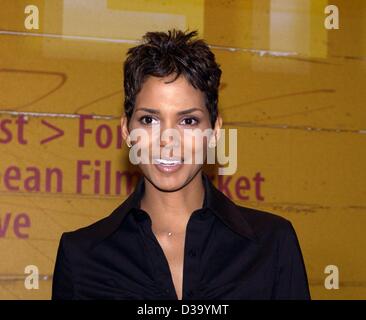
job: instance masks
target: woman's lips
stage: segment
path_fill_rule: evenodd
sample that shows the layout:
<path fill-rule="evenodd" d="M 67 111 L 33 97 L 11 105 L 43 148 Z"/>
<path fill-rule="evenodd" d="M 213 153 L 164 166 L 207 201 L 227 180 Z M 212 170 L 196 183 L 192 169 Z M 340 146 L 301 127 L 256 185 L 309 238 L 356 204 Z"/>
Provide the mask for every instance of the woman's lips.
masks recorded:
<path fill-rule="evenodd" d="M 175 172 L 180 169 L 183 165 L 183 163 L 181 160 L 171 159 L 154 159 L 153 163 L 156 168 L 161 172 L 166 173 L 171 173 Z"/>

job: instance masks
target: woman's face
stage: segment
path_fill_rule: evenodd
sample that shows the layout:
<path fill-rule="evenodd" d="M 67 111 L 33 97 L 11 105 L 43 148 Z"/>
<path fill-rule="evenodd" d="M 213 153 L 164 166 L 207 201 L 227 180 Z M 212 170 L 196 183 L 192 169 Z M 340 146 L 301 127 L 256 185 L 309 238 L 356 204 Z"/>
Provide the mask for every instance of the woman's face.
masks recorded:
<path fill-rule="evenodd" d="M 123 116 L 121 121 L 122 133 L 124 140 L 133 130 L 137 131 L 142 130 L 147 133 L 136 141 L 130 141 L 133 146 L 130 150 L 134 149 L 134 144 L 138 143 L 140 149 L 148 150 L 149 163 L 139 165 L 145 177 L 157 188 L 164 191 L 173 191 L 178 190 L 188 184 L 202 167 L 204 161 L 195 161 L 195 154 L 201 154 L 204 160 L 206 159 L 208 138 L 204 135 L 200 138 L 201 144 L 194 140 L 192 128 L 203 133 L 205 129 L 215 129 L 214 135 L 221 126 L 221 119 L 219 115 L 214 128 L 211 127 L 210 116 L 205 104 L 204 94 L 199 90 L 194 88 L 182 75 L 174 81 L 169 83 L 164 83 L 171 80 L 174 76 L 162 78 L 149 76 L 145 81 L 141 90 L 137 95 L 134 110 L 127 128 L 127 119 Z M 215 135 L 211 140 L 215 141 Z"/>

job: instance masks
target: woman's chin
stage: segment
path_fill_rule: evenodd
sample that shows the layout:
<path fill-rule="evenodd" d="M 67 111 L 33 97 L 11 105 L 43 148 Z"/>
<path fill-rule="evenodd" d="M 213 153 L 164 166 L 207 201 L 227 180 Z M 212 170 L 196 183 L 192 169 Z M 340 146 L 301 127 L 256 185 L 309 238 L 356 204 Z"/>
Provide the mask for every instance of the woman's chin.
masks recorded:
<path fill-rule="evenodd" d="M 184 186 L 189 180 L 189 173 L 182 171 L 183 167 L 176 171 L 172 172 L 168 170 L 168 172 L 160 170 L 154 166 L 150 171 L 149 169 L 150 173 L 145 175 L 149 178 L 148 180 L 157 188 L 162 191 L 174 191 L 178 190 Z"/>
<path fill-rule="evenodd" d="M 200 170 L 203 166 L 189 165 L 177 165 L 180 167 L 175 167 L 170 169 L 158 167 L 154 164 L 146 165 L 140 166 L 140 168 L 147 179 L 154 187 L 162 191 L 170 192 L 179 190 L 188 184 L 196 175 Z"/>

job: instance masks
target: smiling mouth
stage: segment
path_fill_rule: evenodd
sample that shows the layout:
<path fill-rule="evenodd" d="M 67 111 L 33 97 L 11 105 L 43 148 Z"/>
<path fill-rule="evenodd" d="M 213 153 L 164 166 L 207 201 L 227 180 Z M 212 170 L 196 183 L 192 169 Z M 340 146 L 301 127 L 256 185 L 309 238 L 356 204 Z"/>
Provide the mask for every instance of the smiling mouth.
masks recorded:
<path fill-rule="evenodd" d="M 157 164 L 167 166 L 173 166 L 178 165 L 183 163 L 183 161 L 178 159 L 170 159 L 154 158 L 153 161 L 154 164 Z"/>

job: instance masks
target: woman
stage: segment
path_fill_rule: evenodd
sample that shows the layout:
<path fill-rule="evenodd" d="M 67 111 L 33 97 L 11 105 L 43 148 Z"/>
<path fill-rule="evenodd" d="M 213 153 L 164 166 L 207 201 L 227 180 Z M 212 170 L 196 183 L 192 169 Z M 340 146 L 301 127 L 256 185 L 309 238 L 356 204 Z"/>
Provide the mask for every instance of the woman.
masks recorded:
<path fill-rule="evenodd" d="M 218 139 L 222 121 L 217 108 L 221 70 L 209 48 L 203 40 L 193 39 L 197 32 L 186 33 L 174 30 L 167 33 L 151 32 L 144 36 L 142 44 L 130 49 L 124 65 L 125 113 L 121 120 L 122 135 L 130 149 L 130 159 L 137 162 L 143 174 L 134 191 L 111 215 L 87 227 L 62 234 L 58 251 L 53 282 L 52 299 L 306 299 L 310 298 L 306 273 L 296 234 L 290 222 L 280 216 L 236 205 L 215 187 L 202 171 L 202 162 L 193 160 L 195 155 L 201 154 L 206 160 L 208 147 L 214 148 Z M 195 129 L 200 132 L 210 129 L 211 135 L 202 137 L 202 143 L 192 142 L 193 134 L 187 129 Z M 172 129 L 179 134 L 163 140 L 162 131 Z M 136 132 L 141 134 L 136 138 Z"/>

